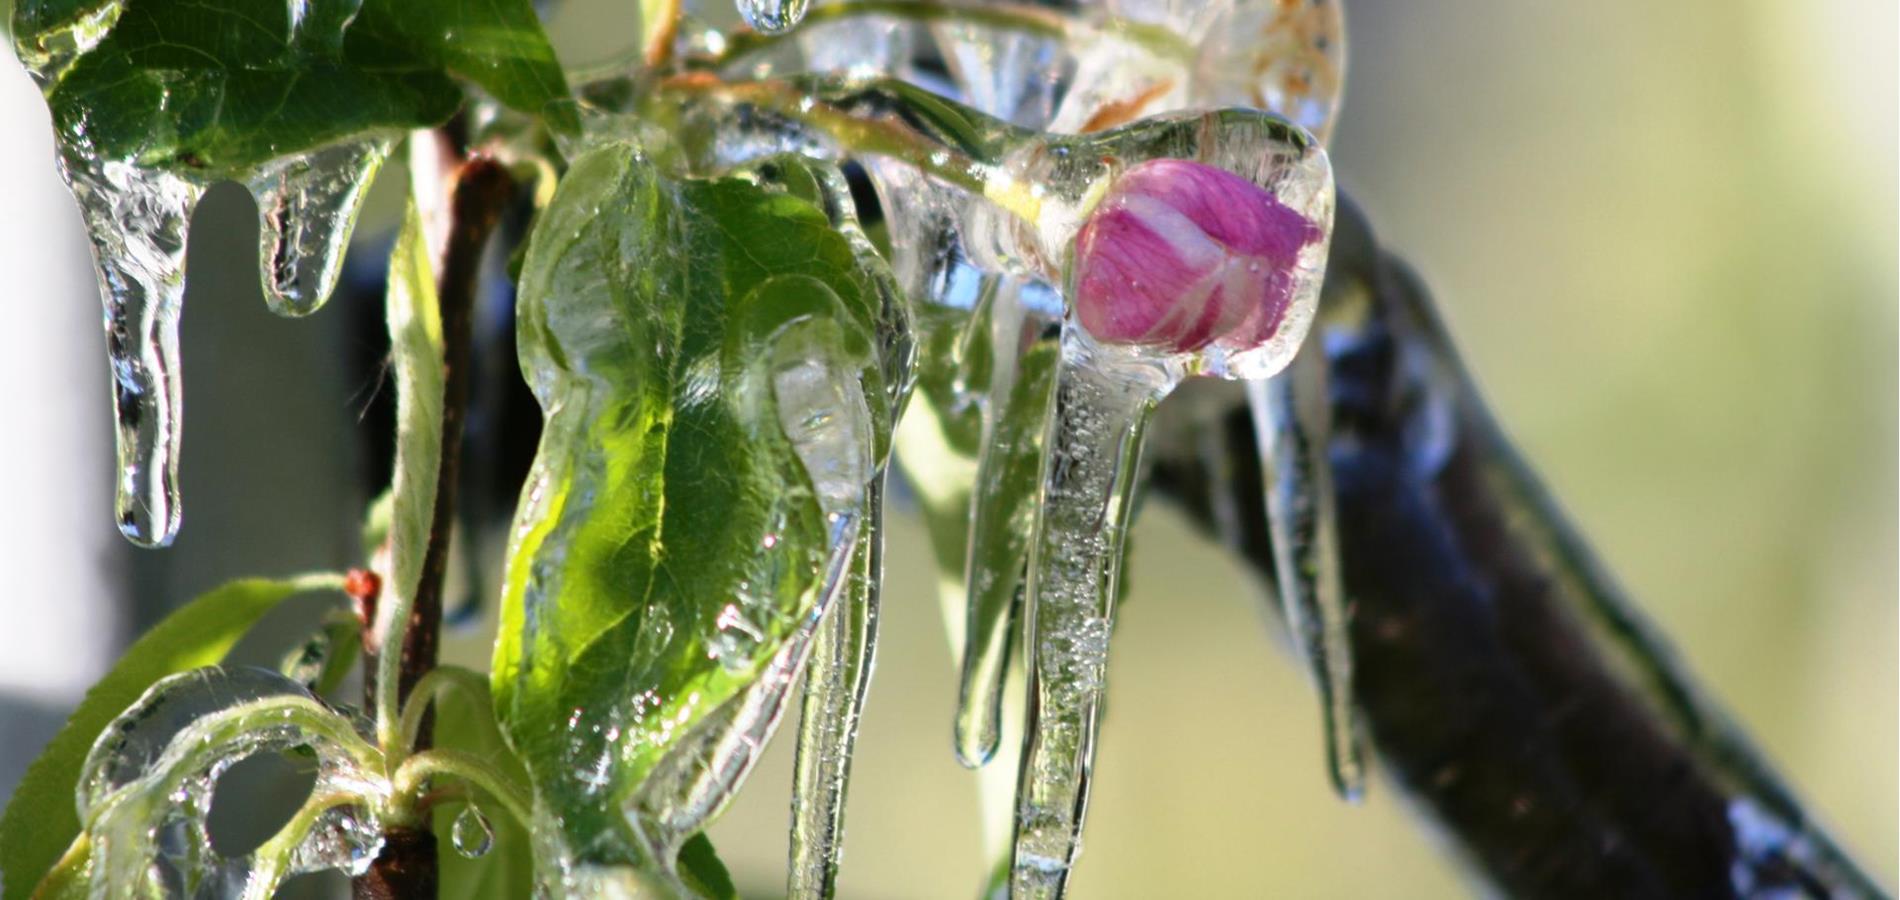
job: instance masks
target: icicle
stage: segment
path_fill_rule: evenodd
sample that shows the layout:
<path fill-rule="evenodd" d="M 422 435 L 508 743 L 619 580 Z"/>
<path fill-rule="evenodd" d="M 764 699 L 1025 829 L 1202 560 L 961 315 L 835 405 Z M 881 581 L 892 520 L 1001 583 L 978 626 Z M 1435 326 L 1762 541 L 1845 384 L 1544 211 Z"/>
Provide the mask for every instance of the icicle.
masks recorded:
<path fill-rule="evenodd" d="M 1351 648 L 1337 552 L 1335 500 L 1326 449 L 1330 425 L 1324 352 L 1310 343 L 1280 375 L 1246 384 L 1260 449 L 1269 528 L 1275 552 L 1276 582 L 1284 615 L 1300 652 L 1311 668 L 1321 700 L 1327 764 L 1336 792 L 1351 802 L 1364 794 L 1364 767 L 1353 713 Z"/>
<path fill-rule="evenodd" d="M 321 307 L 334 288 L 353 227 L 374 177 L 393 145 L 393 139 L 381 138 L 340 144 L 273 162 L 246 182 L 257 203 L 260 223 L 260 268 L 266 299 L 272 311 L 285 316 L 303 316 Z"/>
<path fill-rule="evenodd" d="M 808 8 L 808 0 L 736 0 L 738 10 L 748 26 L 762 33 L 771 34 L 784 33 L 796 27 L 802 20 Z"/>
<path fill-rule="evenodd" d="M 176 483 L 182 413 L 181 371 L 178 350 L 178 321 L 182 306 L 188 219 L 203 189 L 181 178 L 125 162 L 92 159 L 84 147 L 61 143 L 60 168 L 81 210 L 91 243 L 104 306 L 108 356 L 111 367 L 119 467 L 115 511 L 120 531 L 136 544 L 153 548 L 171 543 L 180 524 L 180 508 Z"/>
<path fill-rule="evenodd" d="M 1038 488 L 1059 332 L 1041 302 L 1023 302 L 1020 292 L 1049 293 L 1043 285 L 1007 278 L 998 297 L 993 322 L 997 359 L 988 404 L 989 420 L 977 474 L 967 578 L 966 629 L 962 651 L 955 745 L 960 764 L 973 769 L 989 762 L 999 746 L 1003 688 L 1024 587 Z"/>
<path fill-rule="evenodd" d="M 486 855 L 492 849 L 495 836 L 492 824 L 483 811 L 472 802 L 465 805 L 452 823 L 451 839 L 454 849 L 465 858 L 476 859 Z"/>
<path fill-rule="evenodd" d="M 1030 662 L 1030 734 L 1021 768 L 1011 894 L 1018 898 L 1060 897 L 1079 846 L 1100 711 L 1123 547 L 1144 430 L 1154 408 L 1176 379 L 1163 367 L 1111 349 L 1095 347 L 1072 331 L 1065 335 L 1054 409 L 1047 434 L 1048 462 L 1033 551 L 1026 635 Z"/>
<path fill-rule="evenodd" d="M 844 813 L 852 754 L 875 659 L 882 563 L 882 480 L 881 476 L 869 485 L 849 583 L 820 625 L 806 670 L 806 681 L 796 748 L 788 895 L 797 898 L 827 898 L 833 896 L 843 849 Z"/>

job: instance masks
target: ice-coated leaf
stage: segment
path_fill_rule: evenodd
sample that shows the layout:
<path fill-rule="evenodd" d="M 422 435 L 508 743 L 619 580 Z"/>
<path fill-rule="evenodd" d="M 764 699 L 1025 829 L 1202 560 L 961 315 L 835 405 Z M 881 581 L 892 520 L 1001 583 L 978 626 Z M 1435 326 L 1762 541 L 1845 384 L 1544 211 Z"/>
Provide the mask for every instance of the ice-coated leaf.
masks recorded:
<path fill-rule="evenodd" d="M 470 81 L 508 106 L 536 114 L 567 94 L 564 77 L 529 0 L 294 0 L 19 0 L 13 16 L 15 50 L 45 90 L 59 140 L 80 144 L 94 157 L 134 161 L 148 167 L 236 174 L 273 160 L 369 132 L 428 126 L 444 121 L 458 109 L 465 94 L 456 79 Z M 561 104 L 549 113 L 560 123 L 572 114 Z"/>
<path fill-rule="evenodd" d="M 835 580 L 843 517 L 823 508 L 846 477 L 831 464 L 850 455 L 829 430 L 834 416 L 889 422 L 888 402 L 875 347 L 881 293 L 875 275 L 818 207 L 762 178 L 670 181 L 629 144 L 611 142 L 578 156 L 535 229 L 521 274 L 522 365 L 547 417 L 537 460 L 526 484 L 511 541 L 493 679 L 499 720 L 529 769 L 545 834 L 539 878 L 571 887 L 682 881 L 673 858 L 748 766 L 720 736 L 743 733 L 749 746 L 768 737 L 783 700 L 753 691 L 761 683 L 783 694 L 799 661 L 796 643 L 809 638 L 822 584 Z M 807 363 L 832 370 L 831 390 L 813 390 L 800 373 Z M 826 406 L 792 409 L 796 395 Z"/>
<path fill-rule="evenodd" d="M 89 748 L 102 729 L 153 684 L 165 676 L 216 663 L 257 619 L 288 597 L 304 591 L 339 589 L 341 576 L 315 575 L 282 580 L 248 579 L 227 583 L 180 608 L 137 640 L 90 691 L 61 730 L 34 761 L 15 790 L 0 821 L 0 870 L 5 876 L 5 900 L 26 898 L 38 880 L 61 858 L 81 830 L 72 797 Z"/>
<path fill-rule="evenodd" d="M 92 895 L 160 900 L 188 896 L 267 900 L 288 876 L 336 868 L 360 875 L 383 846 L 380 817 L 390 798 L 382 757 L 358 731 L 355 721 L 329 708 L 295 682 L 267 669 L 211 667 L 183 672 L 161 680 L 107 726 L 89 753 L 75 792 L 91 853 Z M 219 778 L 233 765 L 254 755 L 293 752 L 307 755 L 317 766 L 310 796 L 285 825 L 250 853 L 229 857 L 211 842 L 208 823 Z"/>

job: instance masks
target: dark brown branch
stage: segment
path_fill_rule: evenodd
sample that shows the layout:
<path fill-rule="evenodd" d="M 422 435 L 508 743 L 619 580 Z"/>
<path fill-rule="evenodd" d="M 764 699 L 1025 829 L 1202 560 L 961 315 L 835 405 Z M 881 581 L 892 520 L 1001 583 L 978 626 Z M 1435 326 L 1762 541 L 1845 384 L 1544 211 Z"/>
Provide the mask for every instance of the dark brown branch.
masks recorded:
<path fill-rule="evenodd" d="M 482 156 L 456 162 L 443 202 L 446 218 L 441 247 L 433 247 L 444 348 L 444 386 L 440 456 L 431 528 L 401 654 L 398 697 L 406 701 L 420 677 L 436 666 L 443 609 L 443 592 L 453 534 L 465 420 L 470 394 L 472 317 L 483 252 L 513 192 L 513 181 L 503 166 Z M 359 900 L 408 900 L 437 895 L 437 846 L 427 821 L 414 825 L 387 828 L 384 847 L 366 874 L 353 881 L 353 894 Z M 431 745 L 432 721 L 425 718 L 414 749 L 426 749 Z M 364 671 L 376 672 L 373 642 L 366 639 Z M 374 706 L 374 678 L 365 676 L 366 700 Z M 419 204 L 435 199 L 418 197 Z"/>
<path fill-rule="evenodd" d="M 1623 598 L 1489 416 L 1436 318 L 1425 290 L 1402 262 L 1379 250 L 1358 210 L 1342 202 L 1322 313 L 1334 430 L 1328 444 L 1338 501 L 1340 547 L 1356 669 L 1354 701 L 1386 770 L 1459 843 L 1476 870 L 1503 894 L 1526 897 L 1716 898 L 1791 894 L 1815 897 L 1882 896 L 1881 889 L 1833 843 L 1720 709 L 1704 699 L 1658 635 Z M 1226 542 L 1265 581 L 1274 578 L 1254 432 L 1237 400 L 1228 410 L 1180 428 L 1189 435 L 1156 453 L 1154 490 Z"/>

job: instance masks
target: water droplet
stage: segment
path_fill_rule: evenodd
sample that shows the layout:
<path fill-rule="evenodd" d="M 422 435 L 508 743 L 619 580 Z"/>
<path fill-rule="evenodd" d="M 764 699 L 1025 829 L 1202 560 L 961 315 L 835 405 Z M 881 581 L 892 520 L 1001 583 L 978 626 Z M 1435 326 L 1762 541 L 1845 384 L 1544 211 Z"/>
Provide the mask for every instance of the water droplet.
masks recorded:
<path fill-rule="evenodd" d="M 302 316 L 319 308 L 334 288 L 353 227 L 369 187 L 394 141 L 381 138 L 341 144 L 274 162 L 246 182 L 257 202 L 260 220 L 260 267 L 265 295 L 271 309 L 281 315 Z"/>
<path fill-rule="evenodd" d="M 787 32 L 797 26 L 804 17 L 808 7 L 808 0 L 737 0 L 737 8 L 747 25 L 761 33 L 776 34 Z"/>
<path fill-rule="evenodd" d="M 473 803 L 465 805 L 453 822 L 451 833 L 452 844 L 457 852 L 466 858 L 475 859 L 486 855 L 492 848 L 494 841 L 493 827 L 486 815 Z"/>

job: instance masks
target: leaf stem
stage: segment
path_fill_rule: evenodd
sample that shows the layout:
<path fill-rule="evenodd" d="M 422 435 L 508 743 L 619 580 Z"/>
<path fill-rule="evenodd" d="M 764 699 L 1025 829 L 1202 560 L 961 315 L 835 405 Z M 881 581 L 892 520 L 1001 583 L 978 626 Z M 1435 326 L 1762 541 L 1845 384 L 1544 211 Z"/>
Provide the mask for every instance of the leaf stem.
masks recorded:
<path fill-rule="evenodd" d="M 415 803 L 425 782 L 432 778 L 444 776 L 460 779 L 488 793 L 525 827 L 530 824 L 532 804 L 527 791 L 501 771 L 475 755 L 455 750 L 435 749 L 418 753 L 406 759 L 392 777 L 393 799 L 391 817 L 398 822 L 406 822 L 407 818 L 420 814 L 420 805 Z"/>
<path fill-rule="evenodd" d="M 422 675 L 404 703 L 400 720 L 399 739 L 400 746 L 414 748 L 419 738 L 426 715 L 433 701 L 450 691 L 460 691 L 486 711 L 489 702 L 490 694 L 486 676 L 460 666 L 439 666 Z M 483 721 L 494 730 L 492 719 L 483 716 Z"/>

